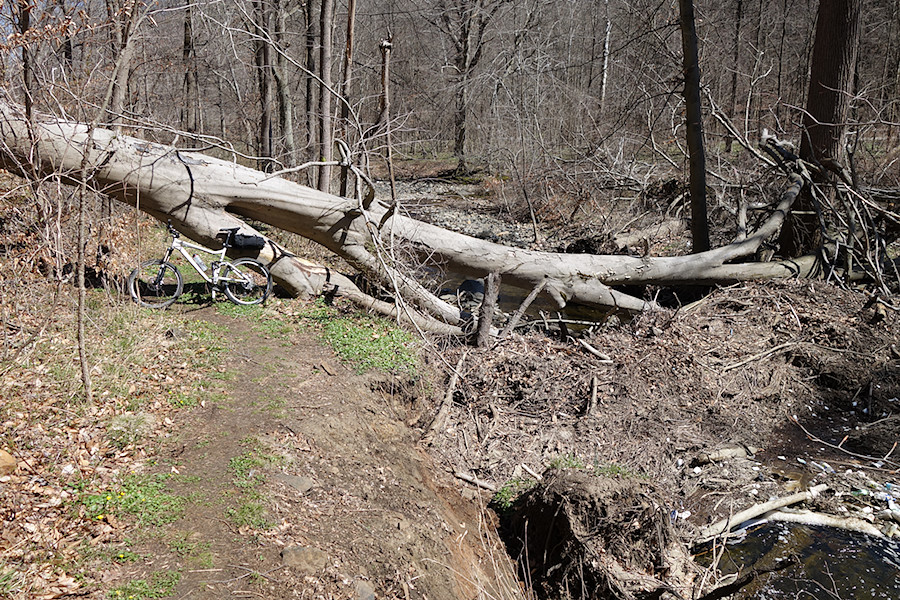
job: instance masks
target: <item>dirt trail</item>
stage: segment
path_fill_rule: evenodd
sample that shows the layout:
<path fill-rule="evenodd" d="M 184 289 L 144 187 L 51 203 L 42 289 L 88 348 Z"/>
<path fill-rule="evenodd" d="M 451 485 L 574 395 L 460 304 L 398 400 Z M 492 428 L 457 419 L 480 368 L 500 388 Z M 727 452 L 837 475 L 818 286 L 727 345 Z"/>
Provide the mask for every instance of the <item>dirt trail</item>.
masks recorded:
<path fill-rule="evenodd" d="M 304 334 L 260 331 L 253 323 L 228 317 L 207 307 L 192 314 L 221 328 L 230 350 L 225 366 L 229 381 L 222 382 L 225 400 L 205 402 L 194 410 L 183 412 L 175 427 L 179 434 L 161 452 L 161 468 L 181 474 L 172 491 L 189 498 L 184 517 L 133 550 L 152 558 L 125 566 L 109 578 L 120 581 L 140 578 L 166 567 L 182 573 L 174 598 L 266 597 L 270 599 L 308 597 L 364 598 L 389 597 L 444 599 L 475 597 L 481 589 L 503 598 L 502 584 L 511 577 L 495 538 L 481 522 L 481 511 L 441 479 L 429 457 L 416 447 L 417 438 L 403 423 L 403 415 L 393 412 L 391 397 L 372 391 L 373 378 L 354 374 L 313 339 Z M 173 540 L 185 540 L 173 554 Z"/>

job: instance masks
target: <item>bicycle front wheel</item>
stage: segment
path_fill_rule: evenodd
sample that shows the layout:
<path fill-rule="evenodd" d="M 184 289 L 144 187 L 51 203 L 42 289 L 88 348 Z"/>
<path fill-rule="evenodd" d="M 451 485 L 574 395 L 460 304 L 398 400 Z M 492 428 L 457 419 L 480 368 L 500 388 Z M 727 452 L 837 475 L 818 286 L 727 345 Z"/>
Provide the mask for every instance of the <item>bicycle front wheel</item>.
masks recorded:
<path fill-rule="evenodd" d="M 141 306 L 160 309 L 168 307 L 176 301 L 183 291 L 183 279 L 177 268 L 170 263 L 158 259 L 145 261 L 129 275 L 127 284 L 132 299 Z"/>
<path fill-rule="evenodd" d="M 226 265 L 224 280 L 224 290 L 227 297 L 233 302 L 240 305 L 255 305 L 263 302 L 270 293 L 272 285 L 272 278 L 268 269 L 257 260 L 248 258 L 240 258 Z"/>

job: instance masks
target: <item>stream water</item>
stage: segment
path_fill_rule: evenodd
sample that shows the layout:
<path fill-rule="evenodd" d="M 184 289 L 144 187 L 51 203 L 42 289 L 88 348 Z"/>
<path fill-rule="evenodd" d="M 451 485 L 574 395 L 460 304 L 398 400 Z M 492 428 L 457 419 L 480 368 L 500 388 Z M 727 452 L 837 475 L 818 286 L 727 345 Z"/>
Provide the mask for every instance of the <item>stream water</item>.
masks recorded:
<path fill-rule="evenodd" d="M 743 564 L 742 573 L 751 568 L 770 567 L 779 560 L 793 556 L 798 559 L 798 563 L 778 572 L 763 575 L 733 597 L 742 600 L 823 599 L 842 600 L 900 600 L 900 541 L 876 538 L 839 529 L 776 523 L 770 523 L 749 532 L 743 541 L 726 547 L 719 566 L 726 573 L 735 573 Z"/>

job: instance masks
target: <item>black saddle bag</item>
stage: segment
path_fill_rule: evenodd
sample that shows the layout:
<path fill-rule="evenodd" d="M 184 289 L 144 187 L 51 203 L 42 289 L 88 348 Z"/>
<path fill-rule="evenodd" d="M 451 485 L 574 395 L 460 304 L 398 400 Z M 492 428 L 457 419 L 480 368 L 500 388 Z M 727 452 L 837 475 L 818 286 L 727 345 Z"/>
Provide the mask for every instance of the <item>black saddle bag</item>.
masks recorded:
<path fill-rule="evenodd" d="M 236 248 L 250 250 L 259 250 L 265 247 L 265 239 L 260 236 L 240 234 L 236 233 L 233 237 L 233 246 Z"/>

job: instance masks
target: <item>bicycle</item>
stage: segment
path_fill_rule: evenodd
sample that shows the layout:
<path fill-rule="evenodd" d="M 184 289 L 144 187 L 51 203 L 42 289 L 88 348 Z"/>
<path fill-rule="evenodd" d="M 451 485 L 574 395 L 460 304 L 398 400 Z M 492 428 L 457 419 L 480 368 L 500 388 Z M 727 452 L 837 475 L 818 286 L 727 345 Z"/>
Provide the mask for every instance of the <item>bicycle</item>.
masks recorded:
<path fill-rule="evenodd" d="M 161 309 L 172 305 L 183 292 L 184 286 L 183 278 L 178 268 L 170 262 L 173 252 L 178 251 L 206 282 L 212 286 L 213 301 L 217 291 L 223 291 L 230 301 L 239 305 L 253 305 L 262 303 L 268 296 L 272 287 L 272 278 L 267 266 L 252 258 L 241 258 L 231 261 L 224 257 L 228 248 L 261 249 L 265 244 L 263 237 L 238 234 L 239 228 L 221 229 L 219 235 L 225 235 L 221 250 L 212 250 L 204 246 L 180 239 L 180 232 L 173 228 L 170 221 L 167 227 L 172 239 L 162 259 L 146 260 L 129 275 L 127 285 L 132 299 L 141 306 Z M 208 267 L 196 252 L 202 252 L 216 257 Z"/>

